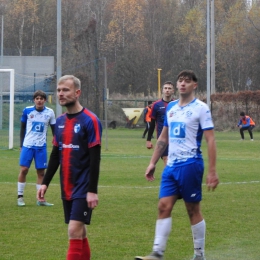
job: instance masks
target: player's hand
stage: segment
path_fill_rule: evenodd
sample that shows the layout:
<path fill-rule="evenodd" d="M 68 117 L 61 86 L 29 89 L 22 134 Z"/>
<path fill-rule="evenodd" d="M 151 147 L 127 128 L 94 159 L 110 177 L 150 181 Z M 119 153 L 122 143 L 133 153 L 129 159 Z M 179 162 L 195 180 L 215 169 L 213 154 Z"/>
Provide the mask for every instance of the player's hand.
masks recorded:
<path fill-rule="evenodd" d="M 216 187 L 217 187 L 219 183 L 219 179 L 217 173 L 211 174 L 213 173 L 209 173 L 207 176 L 206 180 L 206 184 L 208 188 L 208 191 L 210 191 L 210 190 L 214 191 Z"/>
<path fill-rule="evenodd" d="M 96 193 L 88 192 L 87 195 L 86 199 L 88 203 L 88 207 L 92 209 L 94 209 L 98 204 L 98 195 Z"/>
<path fill-rule="evenodd" d="M 153 147 L 153 145 L 151 141 L 147 141 L 146 144 L 147 149 L 152 149 Z"/>
<path fill-rule="evenodd" d="M 40 189 L 37 191 L 37 200 L 41 202 L 44 202 L 45 201 L 44 196 L 47 190 L 47 186 L 45 185 L 41 185 Z"/>
<path fill-rule="evenodd" d="M 145 178 L 149 181 L 153 181 L 155 179 L 154 175 L 155 169 L 156 168 L 155 165 L 151 164 L 150 163 L 146 170 L 145 174 Z"/>

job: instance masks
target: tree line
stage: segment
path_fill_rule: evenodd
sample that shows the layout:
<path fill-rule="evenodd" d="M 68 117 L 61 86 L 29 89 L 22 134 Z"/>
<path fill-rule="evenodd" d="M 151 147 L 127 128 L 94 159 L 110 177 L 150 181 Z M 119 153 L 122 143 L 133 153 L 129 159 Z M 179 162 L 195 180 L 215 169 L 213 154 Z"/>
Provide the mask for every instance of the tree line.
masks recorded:
<path fill-rule="evenodd" d="M 175 81 L 178 72 L 184 69 L 193 69 L 199 77 L 199 90 L 203 92 L 206 88 L 206 52 L 207 0 L 62 0 L 62 69 L 65 74 L 72 73 L 78 75 L 82 80 L 86 89 L 84 96 L 91 98 L 89 93 L 103 88 L 103 58 L 106 57 L 107 63 L 108 86 L 110 93 L 133 94 L 143 93 L 145 96 L 157 91 L 157 69 L 161 68 L 161 81 L 171 80 Z M 260 1 L 253 0 L 252 5 L 246 0 L 215 0 L 216 78 L 216 92 L 234 92 L 247 90 L 256 91 L 260 80 Z M 4 18 L 4 55 L 35 56 L 48 55 L 56 57 L 57 27 L 57 0 L 0 0 L 0 13 Z"/>

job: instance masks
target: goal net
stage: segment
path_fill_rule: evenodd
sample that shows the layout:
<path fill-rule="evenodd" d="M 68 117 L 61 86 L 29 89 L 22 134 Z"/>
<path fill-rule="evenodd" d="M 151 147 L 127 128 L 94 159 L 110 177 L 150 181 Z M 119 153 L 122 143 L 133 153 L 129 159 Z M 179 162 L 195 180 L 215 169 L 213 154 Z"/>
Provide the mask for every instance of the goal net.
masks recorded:
<path fill-rule="evenodd" d="M 0 69 L 0 146 L 1 148 L 5 148 L 12 149 L 14 144 L 14 69 Z M 4 96 L 8 98 L 4 100 Z"/>

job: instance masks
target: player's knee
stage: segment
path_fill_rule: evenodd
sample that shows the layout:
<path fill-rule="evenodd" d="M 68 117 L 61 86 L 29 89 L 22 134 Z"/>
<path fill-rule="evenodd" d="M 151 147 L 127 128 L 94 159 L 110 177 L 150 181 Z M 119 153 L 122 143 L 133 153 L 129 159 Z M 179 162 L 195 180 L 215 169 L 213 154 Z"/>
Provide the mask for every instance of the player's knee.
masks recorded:
<path fill-rule="evenodd" d="M 26 176 L 29 170 L 29 168 L 25 167 L 21 167 L 20 171 L 20 175 Z"/>
<path fill-rule="evenodd" d="M 169 216 L 171 214 L 172 206 L 171 204 L 165 201 L 161 200 L 158 205 L 158 207 L 159 215 L 162 216 L 162 215 L 165 216 Z"/>

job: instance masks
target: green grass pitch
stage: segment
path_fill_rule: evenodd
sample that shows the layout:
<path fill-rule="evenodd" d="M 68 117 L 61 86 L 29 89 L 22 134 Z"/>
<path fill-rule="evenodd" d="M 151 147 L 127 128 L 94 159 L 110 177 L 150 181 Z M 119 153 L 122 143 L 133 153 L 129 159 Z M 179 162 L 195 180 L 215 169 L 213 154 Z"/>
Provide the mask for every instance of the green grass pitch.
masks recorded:
<path fill-rule="evenodd" d="M 145 140 L 141 138 L 144 129 L 129 129 L 119 128 L 108 130 L 108 138 L 107 149 L 105 149 L 105 130 L 103 136 L 103 140 L 100 179 L 99 184 L 99 205 L 94 211 L 91 224 L 88 228 L 88 235 L 92 252 L 92 260 L 133 260 L 135 255 L 145 255 L 151 253 L 157 212 L 158 192 L 161 172 L 164 164 L 160 160 L 157 165 L 155 182 L 147 182 L 144 177 L 145 170 L 149 162 L 152 151 L 145 148 Z M 208 192 L 204 183 L 203 192 L 202 211 L 207 224 L 206 241 L 206 260 L 244 260 L 259 259 L 260 238 L 259 240 L 260 210 L 259 200 L 260 194 L 260 132 L 254 132 L 254 142 L 250 142 L 248 133 L 245 133 L 246 141 L 240 142 L 239 132 L 216 132 L 216 140 L 218 152 L 217 169 L 220 179 L 220 184 L 214 192 Z M 26 206 L 22 208 L 16 207 L 17 187 L 17 178 L 19 170 L 19 148 L 11 150 L 0 150 L 0 214 L 1 218 L 0 231 L 0 260 L 14 259 L 25 260 L 65 260 L 68 242 L 67 235 L 67 226 L 64 222 L 62 206 L 60 198 L 59 173 L 56 174 L 50 186 L 46 197 L 48 201 L 55 203 L 54 207 L 36 207 L 36 189 L 35 185 L 36 175 L 33 164 L 28 175 L 25 191 L 25 198 Z M 187 260 L 191 258 L 193 250 L 191 231 L 188 219 L 183 202 L 179 201 L 172 212 L 173 222 L 172 231 L 169 238 L 165 255 L 165 259 Z M 205 141 L 202 146 L 207 173 L 207 157 Z M 49 138 L 49 152 L 51 148 L 51 138 Z"/>

